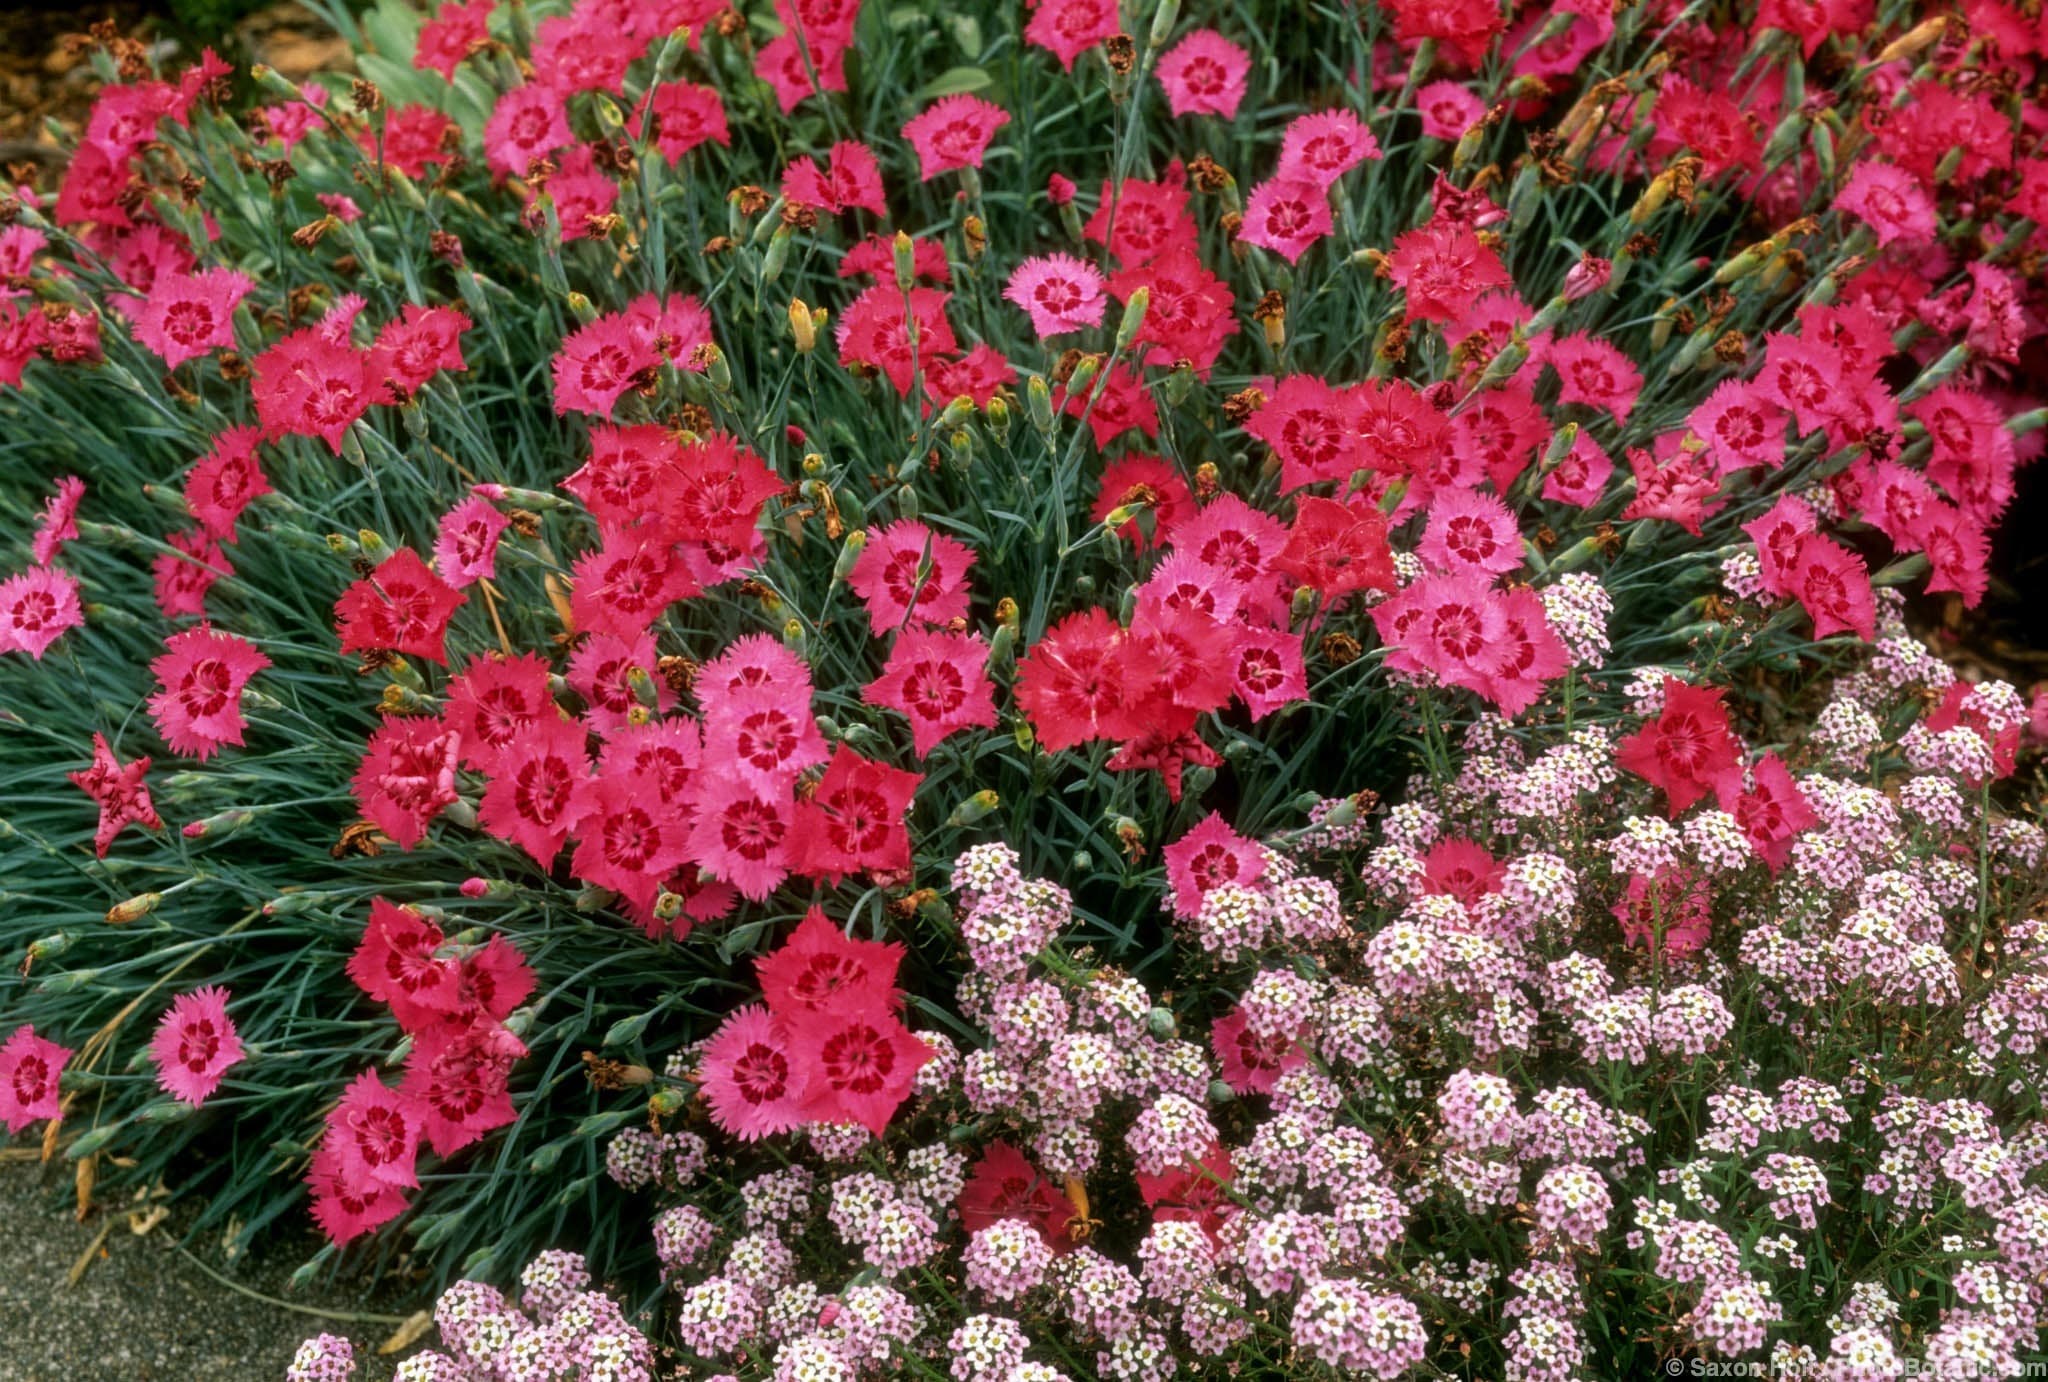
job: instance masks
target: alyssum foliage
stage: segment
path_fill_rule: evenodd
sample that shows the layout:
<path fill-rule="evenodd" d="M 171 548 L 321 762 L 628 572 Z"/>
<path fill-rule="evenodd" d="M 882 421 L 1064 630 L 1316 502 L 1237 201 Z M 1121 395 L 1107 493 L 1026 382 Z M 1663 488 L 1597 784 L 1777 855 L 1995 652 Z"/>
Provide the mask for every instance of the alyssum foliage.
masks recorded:
<path fill-rule="evenodd" d="M 16 189 L 0 239 L 0 502 L 17 536 L 0 589 L 5 983 L 0 1113 L 101 1183 L 169 1176 L 242 1241 L 306 1203 L 333 1241 L 441 1279 L 526 1274 L 525 1314 L 475 1281 L 443 1298 L 443 1355 L 408 1376 L 644 1376 L 654 1344 L 740 1375 L 1158 1376 L 1209 1365 L 1605 1376 L 1681 1348 L 1818 1360 L 1845 1377 L 2032 1348 L 2045 1235 L 2030 1007 L 2039 831 L 1993 805 L 2026 716 L 2011 688 L 1959 686 L 1897 627 L 1895 584 L 1981 596 L 1986 542 L 2041 418 L 2005 382 L 2029 331 L 2047 181 L 2023 97 L 2039 38 L 2018 11 L 1656 5 L 1502 14 L 1486 4 L 922 7 L 638 0 L 412 11 L 391 0 L 355 24 L 359 80 L 257 81 L 261 108 L 231 116 L 217 59 L 158 75 L 138 44 L 103 41 L 106 89 L 58 187 Z M 673 1301 L 637 1331 L 564 1247 Z M 1821 712 L 1808 676 L 1880 644 Z"/>

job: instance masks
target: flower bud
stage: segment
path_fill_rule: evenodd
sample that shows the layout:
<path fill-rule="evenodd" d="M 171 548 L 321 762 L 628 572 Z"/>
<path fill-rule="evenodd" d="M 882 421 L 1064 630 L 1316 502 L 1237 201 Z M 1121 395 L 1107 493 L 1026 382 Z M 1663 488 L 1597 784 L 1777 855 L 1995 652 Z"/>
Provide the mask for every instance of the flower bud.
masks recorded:
<path fill-rule="evenodd" d="M 867 539 L 866 529 L 855 529 L 847 533 L 834 566 L 832 580 L 834 585 L 847 579 L 864 550 Z"/>
<path fill-rule="evenodd" d="M 61 931 L 30 943 L 23 964 L 23 972 L 37 962 L 57 957 L 69 949 L 76 939 L 74 933 Z"/>
<path fill-rule="evenodd" d="M 788 318 L 793 339 L 800 354 L 809 354 L 815 349 L 817 342 L 817 329 L 810 307 L 800 298 L 792 298 L 788 306 Z"/>
<path fill-rule="evenodd" d="M 910 293 L 915 281 L 915 265 L 914 242 L 907 232 L 898 230 L 893 242 L 893 264 L 896 282 L 900 292 L 906 295 Z"/>
<path fill-rule="evenodd" d="M 991 398 L 983 413 L 986 424 L 991 434 L 999 445 L 1007 445 L 1011 421 L 1010 407 L 1001 396 Z"/>
<path fill-rule="evenodd" d="M 245 808 L 231 808 L 206 818 L 189 823 L 183 827 L 182 834 L 189 839 L 218 839 L 227 837 L 247 825 L 254 817 L 254 812 Z"/>
<path fill-rule="evenodd" d="M 1612 261 L 1588 254 L 1583 254 L 1578 264 L 1568 271 L 1563 284 L 1563 297 L 1568 302 L 1576 302 L 1606 287 L 1613 273 Z"/>
<path fill-rule="evenodd" d="M 942 410 L 935 430 L 944 431 L 956 430 L 963 427 L 975 412 L 975 404 L 970 396 L 960 395 L 952 399 Z"/>
<path fill-rule="evenodd" d="M 1140 286 L 1134 290 L 1126 303 L 1115 339 L 1115 347 L 1118 353 L 1128 350 L 1142 329 L 1149 305 L 1150 292 L 1148 287 Z M 1077 381 L 1080 371 L 1078 367 L 1076 373 Z"/>
<path fill-rule="evenodd" d="M 603 1037 L 601 1047 L 610 1047 L 630 1045 L 638 1041 L 659 1010 L 651 1009 L 639 1014 L 621 1019 L 612 1024 Z"/>
<path fill-rule="evenodd" d="M 723 353 L 715 344 L 708 344 L 702 348 L 706 362 L 706 376 L 713 390 L 718 393 L 724 394 L 732 392 L 733 383 L 730 365 Z"/>
<path fill-rule="evenodd" d="M 269 94 L 283 100 L 302 104 L 305 99 L 297 85 L 266 64 L 256 63 L 249 68 L 249 75 L 257 87 Z"/>
<path fill-rule="evenodd" d="M 764 285 L 774 283 L 785 268 L 794 234 L 786 224 L 777 228 L 771 237 L 760 269 L 760 282 Z"/>
<path fill-rule="evenodd" d="M 152 913 L 161 901 L 163 893 L 153 891 L 143 893 L 116 904 L 106 912 L 105 919 L 108 924 L 117 925 L 128 924 Z"/>
<path fill-rule="evenodd" d="M 263 905 L 262 914 L 268 917 L 288 916 L 300 914 L 327 901 L 335 894 L 321 891 L 296 891 L 282 894 Z"/>
<path fill-rule="evenodd" d="M 1027 383 L 1027 409 L 1033 425 L 1043 434 L 1049 437 L 1054 430 L 1054 416 L 1051 404 L 1049 386 L 1042 375 L 1032 375 Z"/>
<path fill-rule="evenodd" d="M 626 683 L 637 701 L 642 705 L 652 709 L 659 709 L 658 690 L 652 677 L 644 667 L 632 664 L 627 670 L 625 676 Z"/>
<path fill-rule="evenodd" d="M 101 970 L 97 968 L 66 971 L 50 976 L 36 986 L 36 993 L 61 994 L 92 987 L 98 982 Z"/>
<path fill-rule="evenodd" d="M 1147 41 L 1148 49 L 1155 51 L 1165 46 L 1179 17 L 1179 0 L 1162 0 L 1153 16 Z"/>
<path fill-rule="evenodd" d="M 1545 473 L 1556 468 L 1573 450 L 1580 431 L 1579 424 L 1574 421 L 1568 421 L 1560 426 L 1546 449 L 1541 465 Z"/>
<path fill-rule="evenodd" d="M 947 818 L 946 825 L 950 828 L 964 827 L 982 820 L 1000 806 L 1000 795 L 993 790 L 983 789 L 960 803 Z"/>
<path fill-rule="evenodd" d="M 989 641 L 989 653 L 986 664 L 990 671 L 998 671 L 1008 667 L 1012 658 L 1017 632 L 1014 624 L 998 623 Z"/>
<path fill-rule="evenodd" d="M 1916 401 L 1947 381 L 1966 363 L 1970 355 L 1970 346 L 1964 341 L 1952 347 L 1924 370 L 1898 396 L 1902 404 Z"/>
<path fill-rule="evenodd" d="M 1947 16 L 1935 16 L 1922 22 L 1889 44 L 1877 54 L 1870 66 L 1881 67 L 1904 58 L 1915 56 L 1942 38 L 1948 22 Z"/>

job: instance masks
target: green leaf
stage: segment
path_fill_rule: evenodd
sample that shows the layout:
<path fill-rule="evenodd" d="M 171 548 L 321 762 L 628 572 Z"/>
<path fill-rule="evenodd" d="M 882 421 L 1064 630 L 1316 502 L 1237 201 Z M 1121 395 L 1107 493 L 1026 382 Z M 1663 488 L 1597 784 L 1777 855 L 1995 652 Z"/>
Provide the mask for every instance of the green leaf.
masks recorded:
<path fill-rule="evenodd" d="M 915 99 L 921 103 L 952 95 L 978 92 L 993 85 L 993 78 L 984 68 L 968 66 L 958 66 L 947 70 L 918 89 Z"/>

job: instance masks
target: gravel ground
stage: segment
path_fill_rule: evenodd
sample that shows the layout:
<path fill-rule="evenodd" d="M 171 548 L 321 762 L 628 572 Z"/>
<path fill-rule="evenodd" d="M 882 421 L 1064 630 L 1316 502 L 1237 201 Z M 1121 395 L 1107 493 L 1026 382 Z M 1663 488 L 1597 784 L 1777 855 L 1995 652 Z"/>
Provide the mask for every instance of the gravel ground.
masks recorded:
<path fill-rule="evenodd" d="M 389 1378 L 390 1363 L 373 1357 L 376 1344 L 391 1333 L 390 1325 L 334 1322 L 256 1301 L 208 1278 L 191 1260 L 170 1247 L 176 1237 L 162 1229 L 140 1238 L 130 1232 L 125 1214 L 116 1215 L 89 1268 L 74 1288 L 66 1278 L 109 1220 L 100 1214 L 82 1225 L 61 1207 L 60 1194 L 68 1198 L 68 1163 L 51 1168 L 9 1160 L 0 1165 L 0 1382 L 280 1382 L 299 1341 L 323 1330 L 350 1335 L 364 1364 L 359 1379 Z M 274 1298 L 288 1295 L 288 1276 L 313 1250 L 311 1242 L 288 1242 L 258 1254 L 235 1275 L 244 1286 Z M 310 1307 L 404 1315 L 401 1307 L 329 1292 L 290 1296 Z M 216 1254 L 207 1264 L 221 1270 Z"/>

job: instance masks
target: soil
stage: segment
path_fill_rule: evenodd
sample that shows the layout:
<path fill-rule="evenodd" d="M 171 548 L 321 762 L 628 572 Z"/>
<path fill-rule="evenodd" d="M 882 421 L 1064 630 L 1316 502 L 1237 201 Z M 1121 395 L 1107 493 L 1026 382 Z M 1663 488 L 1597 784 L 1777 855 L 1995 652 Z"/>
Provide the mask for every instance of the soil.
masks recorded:
<path fill-rule="evenodd" d="M 356 1346 L 362 1382 L 389 1377 L 392 1364 L 374 1354 L 406 1311 L 370 1293 L 340 1285 L 311 1292 L 291 1292 L 288 1277 L 319 1245 L 309 1236 L 279 1235 L 236 1263 L 224 1260 L 219 1242 L 201 1240 L 179 1247 L 183 1214 L 176 1205 L 147 1234 L 135 1234 L 128 1213 L 100 1206 L 82 1223 L 64 1208 L 70 1192 L 69 1162 L 46 1166 L 14 1155 L 33 1149 L 17 1145 L 0 1164 L 0 1255 L 0 1382 L 279 1382 L 302 1340 L 324 1331 L 349 1336 Z M 371 1317 L 353 1322 L 322 1317 L 313 1310 Z M 209 1277 L 194 1258 L 242 1289 Z M 267 1303 L 243 1292 L 289 1303 Z"/>

